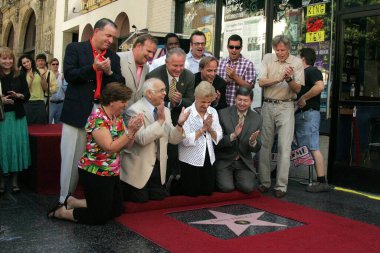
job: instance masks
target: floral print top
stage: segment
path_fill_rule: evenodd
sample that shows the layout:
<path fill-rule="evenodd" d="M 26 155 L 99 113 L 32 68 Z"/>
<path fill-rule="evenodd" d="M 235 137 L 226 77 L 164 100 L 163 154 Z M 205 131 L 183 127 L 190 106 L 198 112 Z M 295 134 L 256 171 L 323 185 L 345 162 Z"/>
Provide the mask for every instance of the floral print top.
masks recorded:
<path fill-rule="evenodd" d="M 116 117 L 115 124 L 108 117 L 102 108 L 98 108 L 97 110 L 93 112 L 89 117 L 85 127 L 87 141 L 86 144 L 86 148 L 81 158 L 78 163 L 79 168 L 91 173 L 95 174 L 99 176 L 118 176 L 120 171 L 120 153 L 116 152 L 111 154 L 104 151 L 96 142 L 92 135 L 92 131 L 102 128 L 107 128 L 110 132 L 113 140 L 117 139 L 124 134 L 124 124 L 121 116 Z"/>

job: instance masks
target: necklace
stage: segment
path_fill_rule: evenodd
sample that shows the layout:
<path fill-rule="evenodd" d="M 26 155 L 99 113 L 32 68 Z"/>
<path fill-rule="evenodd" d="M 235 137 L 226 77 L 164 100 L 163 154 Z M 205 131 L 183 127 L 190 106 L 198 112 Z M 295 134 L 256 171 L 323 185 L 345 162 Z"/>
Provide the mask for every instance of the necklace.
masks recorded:
<path fill-rule="evenodd" d="M 108 119 L 113 123 L 114 123 L 114 121 L 115 117 L 113 117 L 111 118 L 107 113 L 102 104 L 101 107 Z"/>

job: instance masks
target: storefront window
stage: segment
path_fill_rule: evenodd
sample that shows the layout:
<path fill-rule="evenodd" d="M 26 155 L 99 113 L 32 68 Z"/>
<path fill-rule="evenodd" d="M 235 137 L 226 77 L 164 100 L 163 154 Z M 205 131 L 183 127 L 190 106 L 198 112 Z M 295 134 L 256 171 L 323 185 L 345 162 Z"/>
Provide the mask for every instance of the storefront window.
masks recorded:
<path fill-rule="evenodd" d="M 184 12 L 184 17 L 183 34 L 187 35 L 191 35 L 192 31 L 198 30 L 204 32 L 206 36 L 206 51 L 213 52 L 215 29 L 216 2 L 216 0 L 191 0 L 185 3 Z"/>
<path fill-rule="evenodd" d="M 339 135 L 337 141 L 337 149 L 336 163 L 345 165 L 377 168 L 380 161 L 380 112 L 378 107 L 380 100 L 380 44 L 378 43 L 380 39 L 380 16 L 368 16 L 359 18 L 345 19 L 343 22 L 343 44 L 341 74 L 340 101 L 338 129 Z"/>
<path fill-rule="evenodd" d="M 364 17 L 346 20 L 343 29 L 344 43 L 343 62 L 341 78 L 341 87 L 340 100 L 380 101 L 380 46 L 379 42 L 380 38 L 380 32 L 379 28 L 380 24 L 380 16 L 373 16 L 371 17 Z"/>
<path fill-rule="evenodd" d="M 363 6 L 367 5 L 380 4 L 380 0 L 343 0 L 343 6 L 346 7 L 356 7 Z"/>
<path fill-rule="evenodd" d="M 223 11 L 221 45 L 221 50 L 220 54 L 221 58 L 228 56 L 227 43 L 230 36 L 234 34 L 237 34 L 242 37 L 243 43 L 241 54 L 253 62 L 256 72 L 258 73 L 262 57 L 265 51 L 265 45 L 266 25 L 264 13 L 264 1 L 247 1 L 227 0 L 226 5 L 223 9 Z M 261 88 L 255 84 L 253 108 L 261 106 Z"/>

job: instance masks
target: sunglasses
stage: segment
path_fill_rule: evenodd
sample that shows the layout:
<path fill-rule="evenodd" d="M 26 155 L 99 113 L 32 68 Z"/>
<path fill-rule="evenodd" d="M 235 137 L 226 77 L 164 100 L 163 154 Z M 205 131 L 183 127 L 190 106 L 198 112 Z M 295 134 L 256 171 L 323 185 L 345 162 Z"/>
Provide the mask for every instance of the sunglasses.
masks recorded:
<path fill-rule="evenodd" d="M 234 49 L 239 50 L 243 47 L 239 46 L 228 45 L 228 48 L 232 50 Z"/>
<path fill-rule="evenodd" d="M 58 63 L 53 63 L 50 65 L 54 66 L 58 66 L 60 64 Z"/>

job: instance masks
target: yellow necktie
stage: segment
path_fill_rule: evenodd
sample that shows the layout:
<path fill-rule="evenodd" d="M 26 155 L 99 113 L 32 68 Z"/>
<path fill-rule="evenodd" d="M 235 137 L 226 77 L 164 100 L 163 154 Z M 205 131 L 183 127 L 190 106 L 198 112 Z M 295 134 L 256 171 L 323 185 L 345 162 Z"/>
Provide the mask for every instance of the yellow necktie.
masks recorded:
<path fill-rule="evenodd" d="M 173 78 L 170 83 L 169 86 L 169 91 L 168 96 L 170 101 L 174 95 L 174 93 L 176 89 L 176 80 L 177 79 Z"/>
<path fill-rule="evenodd" d="M 239 117 L 239 123 L 244 123 L 244 114 L 240 113 L 238 113 Z"/>

